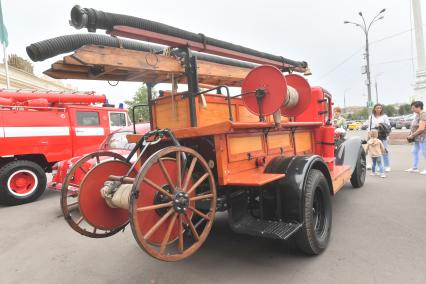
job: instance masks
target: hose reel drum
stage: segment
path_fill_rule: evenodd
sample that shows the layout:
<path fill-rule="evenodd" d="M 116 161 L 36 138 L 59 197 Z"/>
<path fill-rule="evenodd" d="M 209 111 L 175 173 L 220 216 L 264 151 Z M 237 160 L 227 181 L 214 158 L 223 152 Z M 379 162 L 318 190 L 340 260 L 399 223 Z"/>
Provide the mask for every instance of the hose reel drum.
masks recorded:
<path fill-rule="evenodd" d="M 279 124 L 282 116 L 293 117 L 298 115 L 305 111 L 309 106 L 311 102 L 311 88 L 306 79 L 299 75 L 293 74 L 285 75 L 277 68 L 272 66 L 264 65 L 252 69 L 246 77 L 242 84 L 242 98 L 248 110 L 254 114 L 258 115 L 262 121 L 262 116 L 273 115 L 275 123 Z"/>

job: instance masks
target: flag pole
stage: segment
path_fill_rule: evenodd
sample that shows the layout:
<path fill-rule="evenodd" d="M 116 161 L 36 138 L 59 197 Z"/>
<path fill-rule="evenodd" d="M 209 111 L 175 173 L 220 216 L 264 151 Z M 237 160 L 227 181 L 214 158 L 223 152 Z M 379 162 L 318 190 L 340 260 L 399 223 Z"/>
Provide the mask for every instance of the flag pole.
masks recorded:
<path fill-rule="evenodd" d="M 7 89 L 10 89 L 10 82 L 8 66 L 8 61 L 7 50 L 5 44 L 1 44 L 3 45 L 4 59 L 4 66 L 5 70 L 6 82 Z"/>

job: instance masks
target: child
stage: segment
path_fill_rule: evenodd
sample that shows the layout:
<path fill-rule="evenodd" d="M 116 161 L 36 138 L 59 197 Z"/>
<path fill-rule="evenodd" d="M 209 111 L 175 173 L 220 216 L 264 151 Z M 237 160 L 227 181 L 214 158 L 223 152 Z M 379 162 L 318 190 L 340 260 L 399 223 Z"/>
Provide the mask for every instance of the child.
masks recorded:
<path fill-rule="evenodd" d="M 376 163 L 378 166 L 380 171 L 380 175 L 381 179 L 386 177 L 384 173 L 384 166 L 382 162 L 382 158 L 385 153 L 385 149 L 383 144 L 378 138 L 378 130 L 376 129 L 372 129 L 369 133 L 369 135 L 370 139 L 368 140 L 367 145 L 366 152 L 369 153 L 372 158 L 372 171 L 371 175 L 375 175 L 376 167 Z"/>

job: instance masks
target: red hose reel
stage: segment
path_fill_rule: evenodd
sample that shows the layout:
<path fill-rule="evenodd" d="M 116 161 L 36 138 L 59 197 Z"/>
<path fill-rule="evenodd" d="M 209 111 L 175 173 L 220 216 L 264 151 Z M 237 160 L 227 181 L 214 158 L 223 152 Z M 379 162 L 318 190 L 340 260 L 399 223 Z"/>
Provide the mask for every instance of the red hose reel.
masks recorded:
<path fill-rule="evenodd" d="M 270 115 L 280 110 L 282 115 L 292 117 L 299 115 L 307 109 L 311 102 L 311 88 L 306 79 L 299 75 L 293 74 L 285 75 L 276 67 L 267 65 L 263 65 L 252 69 L 246 77 L 242 84 L 242 98 L 248 110 L 254 114 L 261 116 Z"/>

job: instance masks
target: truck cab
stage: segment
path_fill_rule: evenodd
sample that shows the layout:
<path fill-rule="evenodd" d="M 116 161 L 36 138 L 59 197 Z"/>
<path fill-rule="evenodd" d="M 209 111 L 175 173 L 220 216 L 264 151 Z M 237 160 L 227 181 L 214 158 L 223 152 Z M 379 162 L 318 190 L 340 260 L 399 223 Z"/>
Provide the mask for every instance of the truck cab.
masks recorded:
<path fill-rule="evenodd" d="M 46 188 L 46 172 L 51 172 L 52 165 L 57 162 L 95 150 L 108 134 L 116 130 L 131 125 L 127 110 L 118 109 L 106 103 L 106 97 L 92 94 L 41 93 L 12 91 L 0 91 L 0 203 L 8 205 L 22 204 L 36 200 Z"/>

